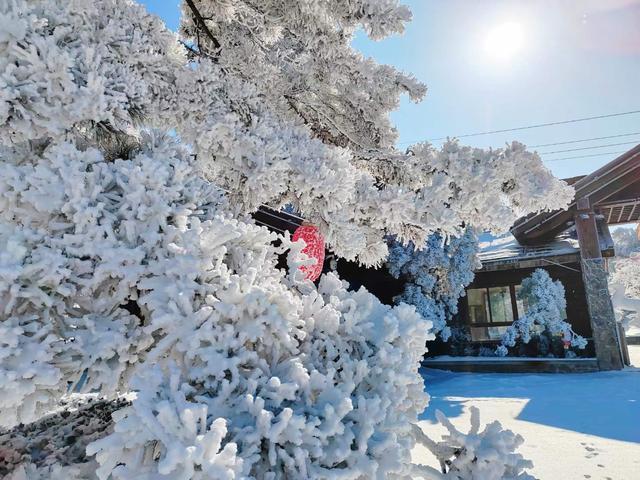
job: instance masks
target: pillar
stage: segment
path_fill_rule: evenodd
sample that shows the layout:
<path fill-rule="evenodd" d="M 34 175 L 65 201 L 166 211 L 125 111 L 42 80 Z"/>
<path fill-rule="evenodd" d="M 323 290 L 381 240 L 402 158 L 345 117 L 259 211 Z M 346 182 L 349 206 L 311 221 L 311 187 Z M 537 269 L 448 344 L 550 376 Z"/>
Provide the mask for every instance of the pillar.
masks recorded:
<path fill-rule="evenodd" d="M 623 368 L 620 346 L 618 339 L 616 322 L 607 280 L 608 274 L 601 253 L 598 236 L 595 214 L 587 199 L 580 199 L 577 203 L 578 208 L 575 219 L 575 224 L 581 251 L 581 267 L 593 337 L 596 356 L 601 370 L 618 370 Z"/>

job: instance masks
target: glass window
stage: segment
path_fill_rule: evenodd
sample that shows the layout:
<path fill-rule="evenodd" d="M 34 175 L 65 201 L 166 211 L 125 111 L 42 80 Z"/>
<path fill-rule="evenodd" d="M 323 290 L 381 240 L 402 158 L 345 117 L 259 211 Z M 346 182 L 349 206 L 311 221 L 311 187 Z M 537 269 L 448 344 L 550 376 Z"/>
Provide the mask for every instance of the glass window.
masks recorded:
<path fill-rule="evenodd" d="M 514 297 L 515 290 L 512 285 L 477 289 L 469 289 L 467 293 L 471 339 L 473 342 L 486 341 L 496 341 L 500 340 L 506 331 L 509 325 L 513 323 L 516 317 L 514 309 L 515 298 Z"/>
<path fill-rule="evenodd" d="M 491 314 L 491 323 L 512 323 L 514 319 L 512 304 L 511 299 L 511 294 L 509 286 L 503 286 L 501 287 L 495 287 L 489 288 L 489 295 Z"/>
<path fill-rule="evenodd" d="M 523 317 L 526 313 L 528 309 L 528 305 L 526 299 L 519 299 L 518 297 L 522 289 L 522 285 L 516 285 L 515 287 L 515 291 L 517 307 L 518 318 L 519 318 Z"/>
<path fill-rule="evenodd" d="M 469 289 L 467 292 L 469 311 L 469 318 L 471 323 L 486 323 L 490 322 L 489 309 L 487 299 L 487 289 Z"/>
<path fill-rule="evenodd" d="M 508 327 L 506 326 L 498 326 L 496 327 L 471 327 L 471 335 L 472 341 L 481 341 L 496 340 L 500 340 Z"/>

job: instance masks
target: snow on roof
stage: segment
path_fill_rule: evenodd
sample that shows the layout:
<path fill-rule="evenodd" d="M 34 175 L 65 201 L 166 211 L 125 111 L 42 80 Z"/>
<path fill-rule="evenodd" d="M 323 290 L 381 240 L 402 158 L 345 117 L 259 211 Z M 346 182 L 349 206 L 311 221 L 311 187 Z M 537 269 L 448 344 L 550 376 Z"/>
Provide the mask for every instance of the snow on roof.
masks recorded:
<path fill-rule="evenodd" d="M 567 236 L 558 237 L 552 241 L 543 244 L 532 246 L 520 245 L 513 235 L 507 234 L 500 237 L 495 238 L 479 243 L 479 258 L 483 264 L 509 259 L 509 260 L 537 258 L 578 253 L 579 249 L 578 240 Z"/>

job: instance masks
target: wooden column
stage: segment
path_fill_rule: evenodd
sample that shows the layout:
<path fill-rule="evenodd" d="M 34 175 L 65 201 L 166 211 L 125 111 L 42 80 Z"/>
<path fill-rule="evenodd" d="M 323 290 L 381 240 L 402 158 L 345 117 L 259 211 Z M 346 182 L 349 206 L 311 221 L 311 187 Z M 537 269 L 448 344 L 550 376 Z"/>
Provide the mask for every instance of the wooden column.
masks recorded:
<path fill-rule="evenodd" d="M 602 257 L 599 241 L 596 222 L 595 213 L 590 207 L 588 199 L 579 199 L 577 202 L 577 212 L 575 218 L 575 225 L 578 237 L 582 259 L 597 259 Z"/>
<path fill-rule="evenodd" d="M 591 206 L 588 199 L 578 199 L 575 220 L 575 224 L 581 251 L 581 268 L 593 337 L 596 355 L 600 370 L 620 370 L 623 365 L 614 312 L 608 287 L 608 275 L 601 252 L 596 221 L 596 215 Z"/>

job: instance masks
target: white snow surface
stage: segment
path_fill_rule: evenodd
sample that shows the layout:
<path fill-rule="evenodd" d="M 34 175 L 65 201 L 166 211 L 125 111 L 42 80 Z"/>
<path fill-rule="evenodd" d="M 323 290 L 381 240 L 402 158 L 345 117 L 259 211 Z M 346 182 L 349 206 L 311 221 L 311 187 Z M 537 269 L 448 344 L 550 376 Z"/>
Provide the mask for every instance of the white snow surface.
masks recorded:
<path fill-rule="evenodd" d="M 430 406 L 423 414 L 419 425 L 428 436 L 437 439 L 447 431 L 435 420 L 435 410 L 441 410 L 456 427 L 464 429 L 470 423 L 470 407 L 480 407 L 483 423 L 498 420 L 505 427 L 521 434 L 526 440 L 518 450 L 535 464 L 529 473 L 542 480 L 606 480 L 637 480 L 640 469 L 640 368 L 627 368 L 623 371 L 574 374 L 502 374 L 456 373 L 430 369 L 423 370 L 425 385 L 431 396 Z M 414 462 L 437 466 L 429 452 L 419 445 L 412 452 Z M 640 367 L 640 346 L 629 346 L 633 365 Z"/>

